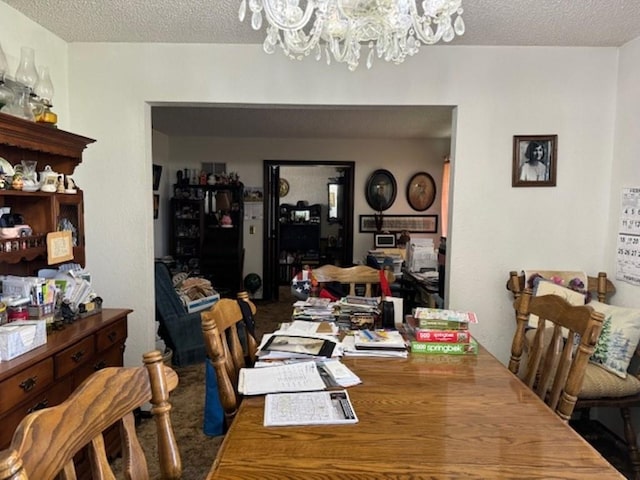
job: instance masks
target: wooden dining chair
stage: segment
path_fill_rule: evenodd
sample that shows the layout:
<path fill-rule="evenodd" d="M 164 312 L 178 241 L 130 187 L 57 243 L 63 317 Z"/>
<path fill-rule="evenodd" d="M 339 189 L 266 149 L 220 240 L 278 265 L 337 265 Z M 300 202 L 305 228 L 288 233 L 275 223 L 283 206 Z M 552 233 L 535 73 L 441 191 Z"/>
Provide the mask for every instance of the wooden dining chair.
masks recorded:
<path fill-rule="evenodd" d="M 256 307 L 249 299 L 246 292 L 240 292 L 237 299 L 222 298 L 209 310 L 201 312 L 202 327 L 208 358 L 215 370 L 220 402 L 224 411 L 226 427 L 230 426 L 237 412 L 240 403 L 241 397 L 237 389 L 238 378 L 240 369 L 253 364 L 256 357 L 257 345 L 251 323 L 256 312 Z"/>
<path fill-rule="evenodd" d="M 106 455 L 103 432 L 113 425 L 119 423 L 122 442 L 123 470 L 127 478 L 133 480 L 149 479 L 147 460 L 136 435 L 134 410 L 149 402 L 153 405 L 151 411 L 156 422 L 159 463 L 162 479 L 180 479 L 182 471 L 182 465 L 171 424 L 169 394 L 178 384 L 177 373 L 162 363 L 162 355 L 158 350 L 143 355 L 144 367 L 108 367 L 95 372 L 89 377 L 61 404 L 33 412 L 25 417 L 18 426 L 9 447 L 0 453 L 0 480 L 52 480 L 56 478 L 63 480 L 76 480 L 76 472 L 73 458 L 85 447 L 91 466 L 92 478 L 98 480 L 115 478 Z"/>
<path fill-rule="evenodd" d="M 590 412 L 592 408 L 611 408 L 618 409 L 623 423 L 624 442 L 627 448 L 629 460 L 634 473 L 635 480 L 640 480 L 640 453 L 638 449 L 636 431 L 631 415 L 631 408 L 640 408 L 640 349 L 636 347 L 634 357 L 630 364 L 626 378 L 619 377 L 593 363 L 587 365 L 583 382 L 574 410 L 579 416 L 578 420 L 585 423 L 590 421 Z M 588 276 L 586 290 L 601 303 L 610 303 L 610 298 L 616 291 L 615 286 L 607 277 L 606 272 L 599 272 L 597 276 Z M 514 299 L 518 298 L 525 288 L 526 282 L 524 273 L 511 270 L 507 284 L 507 288 L 513 295 Z M 526 346 L 518 342 L 512 351 L 512 356 L 520 356 L 524 353 L 519 349 Z M 509 367 L 514 373 L 518 373 L 517 367 L 510 363 Z M 530 332 L 527 337 L 532 337 Z"/>
<path fill-rule="evenodd" d="M 521 373 L 523 381 L 566 422 L 571 418 L 583 381 L 589 359 L 593 353 L 602 328 L 604 316 L 588 306 L 574 306 L 558 295 L 533 296 L 533 290 L 526 288 L 515 302 L 517 325 L 512 344 L 512 353 L 509 365 L 510 370 L 515 373 L 520 373 L 520 355 L 524 347 L 525 339 L 525 331 L 531 314 L 538 316 L 538 323 L 533 340 L 528 348 L 526 365 Z"/>
<path fill-rule="evenodd" d="M 375 268 L 364 265 L 358 265 L 350 267 L 340 267 L 333 265 L 327 264 L 313 270 L 313 275 L 320 284 L 332 282 L 338 282 L 349 286 L 349 295 L 356 295 L 359 287 L 363 288 L 362 296 L 380 295 L 380 270 Z M 395 275 L 390 269 L 385 269 L 383 274 L 389 285 L 395 281 Z"/>

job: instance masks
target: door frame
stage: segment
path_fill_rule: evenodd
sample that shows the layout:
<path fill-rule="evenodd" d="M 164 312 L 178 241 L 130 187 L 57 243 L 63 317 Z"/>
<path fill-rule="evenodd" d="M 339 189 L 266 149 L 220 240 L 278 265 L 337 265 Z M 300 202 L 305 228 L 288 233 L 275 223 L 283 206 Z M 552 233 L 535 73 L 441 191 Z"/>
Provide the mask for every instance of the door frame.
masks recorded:
<path fill-rule="evenodd" d="M 279 192 L 280 166 L 330 166 L 344 168 L 344 183 L 345 187 L 344 198 L 343 237 L 345 257 L 350 265 L 353 260 L 354 216 L 354 197 L 355 161 L 267 160 L 263 160 L 263 168 L 265 193 L 263 203 L 264 208 L 263 233 L 263 300 L 279 300 L 278 268 L 279 264 L 279 211 L 280 201 Z"/>

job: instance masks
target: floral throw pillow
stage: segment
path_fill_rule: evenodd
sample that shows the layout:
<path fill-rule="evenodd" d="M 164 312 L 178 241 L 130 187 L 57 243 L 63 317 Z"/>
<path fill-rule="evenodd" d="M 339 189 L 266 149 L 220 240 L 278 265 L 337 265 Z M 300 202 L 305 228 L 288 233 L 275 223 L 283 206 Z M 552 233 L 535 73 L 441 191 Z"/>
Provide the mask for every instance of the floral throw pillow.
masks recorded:
<path fill-rule="evenodd" d="M 640 339 L 640 309 L 618 307 L 593 300 L 588 304 L 605 316 L 602 330 L 594 352 L 590 359 L 592 363 L 597 364 L 621 378 L 626 378 L 629 364 Z"/>

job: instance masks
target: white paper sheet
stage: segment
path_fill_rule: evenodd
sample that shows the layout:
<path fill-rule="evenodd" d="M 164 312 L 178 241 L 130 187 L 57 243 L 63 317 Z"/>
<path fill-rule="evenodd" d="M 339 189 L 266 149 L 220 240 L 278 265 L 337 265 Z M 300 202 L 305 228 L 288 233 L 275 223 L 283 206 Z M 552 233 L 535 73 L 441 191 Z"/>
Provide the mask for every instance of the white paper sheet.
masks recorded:
<path fill-rule="evenodd" d="M 331 424 L 350 424 L 357 423 L 358 419 L 346 391 L 335 391 L 274 394 L 267 395 L 265 401 L 264 426 L 310 425 Z"/>
<path fill-rule="evenodd" d="M 245 395 L 256 395 L 275 392 L 289 392 L 323 390 L 327 387 L 323 381 L 314 361 L 295 363 L 282 365 L 266 368 L 244 368 L 240 370 L 238 386 L 238 391 Z"/>

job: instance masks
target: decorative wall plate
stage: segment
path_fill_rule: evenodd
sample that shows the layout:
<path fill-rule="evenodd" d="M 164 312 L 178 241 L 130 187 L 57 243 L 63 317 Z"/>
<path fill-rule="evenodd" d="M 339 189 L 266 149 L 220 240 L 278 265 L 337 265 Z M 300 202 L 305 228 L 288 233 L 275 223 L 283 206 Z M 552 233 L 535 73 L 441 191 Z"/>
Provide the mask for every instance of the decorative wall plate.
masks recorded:
<path fill-rule="evenodd" d="M 434 202 L 436 194 L 436 187 L 435 182 L 431 175 L 425 172 L 420 172 L 412 176 L 407 186 L 407 201 L 412 208 L 417 211 L 426 211 Z"/>
<path fill-rule="evenodd" d="M 5 173 L 8 176 L 13 176 L 15 172 L 13 166 L 5 159 L 1 157 L 0 158 L 0 168 L 4 174 Z"/>
<path fill-rule="evenodd" d="M 279 183 L 279 196 L 281 197 L 285 197 L 289 192 L 290 186 L 287 180 L 283 178 L 280 178 Z"/>
<path fill-rule="evenodd" d="M 372 209 L 379 212 L 384 211 L 391 207 L 395 200 L 397 192 L 397 185 L 394 177 L 388 170 L 380 169 L 373 172 L 366 183 L 366 187 L 365 194 L 367 202 Z"/>

